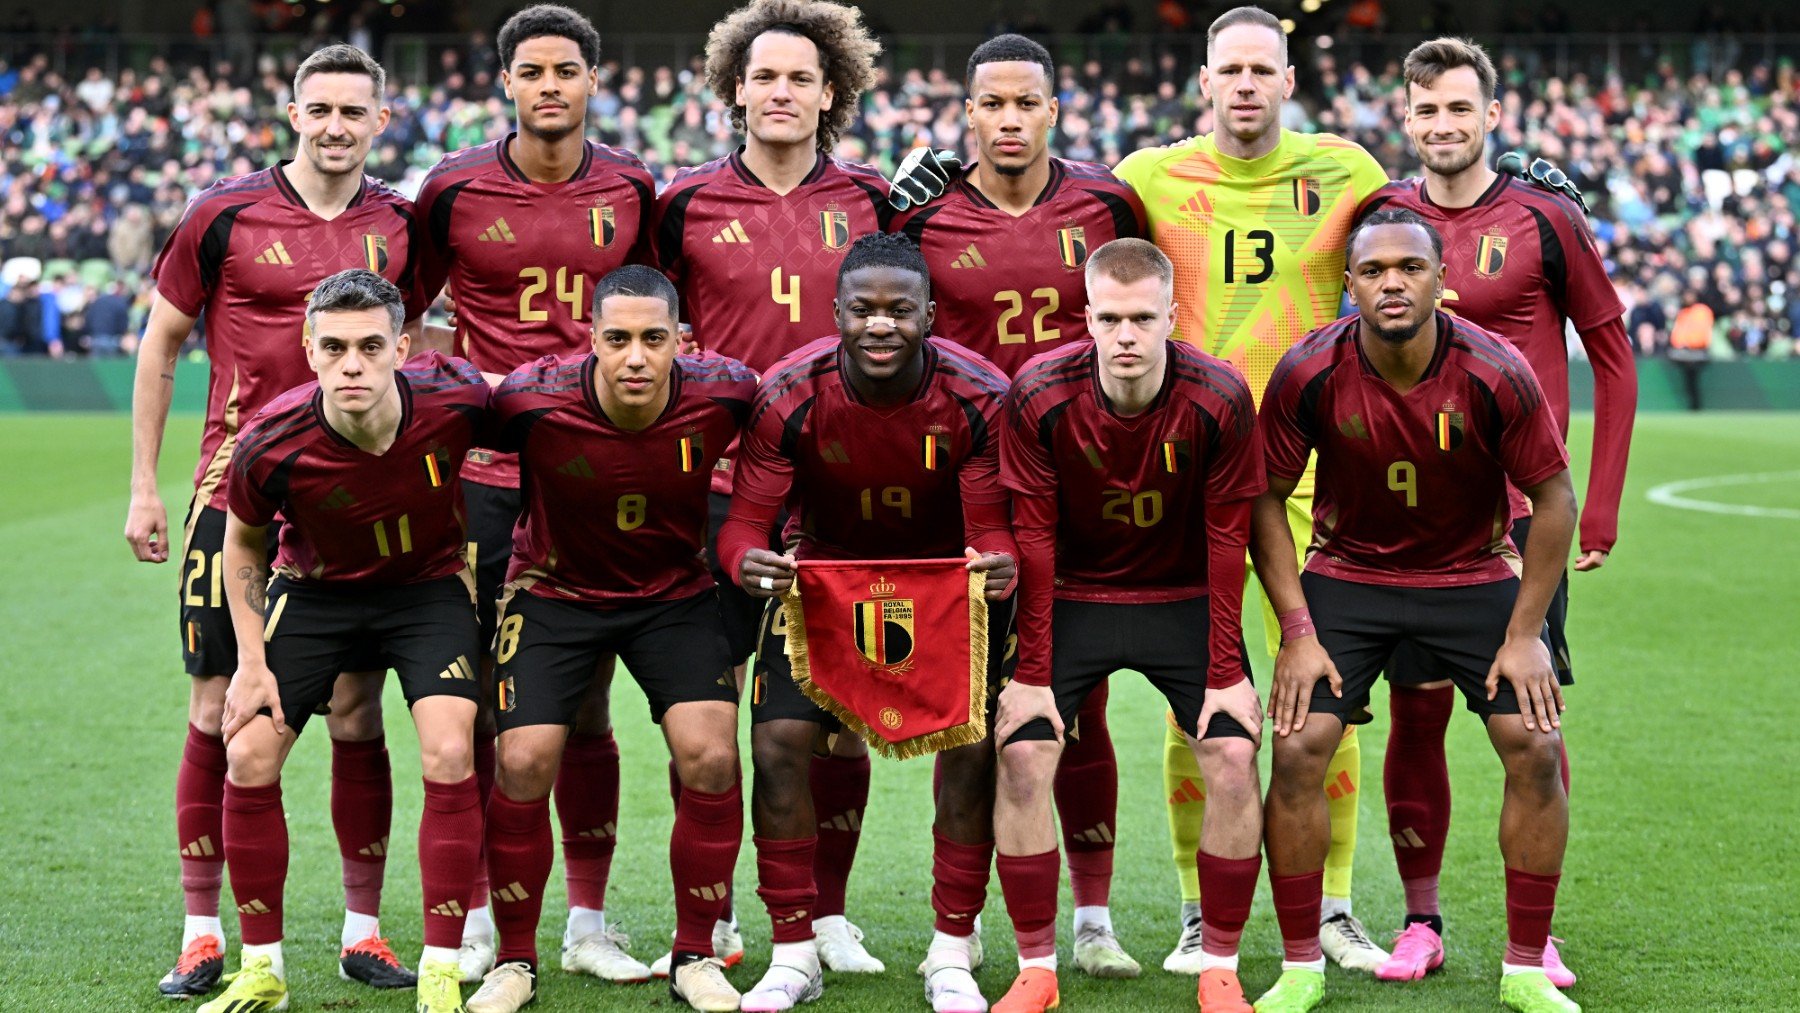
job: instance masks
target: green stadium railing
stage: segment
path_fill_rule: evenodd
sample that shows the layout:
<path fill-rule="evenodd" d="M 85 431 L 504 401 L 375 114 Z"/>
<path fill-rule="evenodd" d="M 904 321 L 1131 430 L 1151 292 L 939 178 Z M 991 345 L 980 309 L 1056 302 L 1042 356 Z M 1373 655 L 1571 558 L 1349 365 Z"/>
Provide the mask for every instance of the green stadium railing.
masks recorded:
<path fill-rule="evenodd" d="M 58 360 L 43 358 L 0 358 L 0 414 L 42 411 L 128 412 L 132 393 L 134 364 L 130 359 Z M 1703 401 L 1707 409 L 1800 411 L 1800 359 L 1773 361 L 1719 361 L 1708 363 L 1702 374 Z M 1687 407 L 1682 375 L 1674 365 L 1661 359 L 1639 361 L 1640 411 L 1680 411 Z M 186 414 L 204 412 L 209 369 L 205 361 L 185 358 L 178 363 L 172 412 Z M 1592 408 L 1593 375 L 1585 363 L 1575 362 L 1570 371 L 1572 404 L 1578 411 Z"/>

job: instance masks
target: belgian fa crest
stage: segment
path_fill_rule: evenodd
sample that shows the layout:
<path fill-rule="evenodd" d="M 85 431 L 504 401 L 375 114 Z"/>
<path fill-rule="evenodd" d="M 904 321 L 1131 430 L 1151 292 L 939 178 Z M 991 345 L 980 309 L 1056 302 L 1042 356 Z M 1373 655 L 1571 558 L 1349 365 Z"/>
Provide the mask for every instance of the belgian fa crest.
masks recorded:
<path fill-rule="evenodd" d="M 1475 263 L 1477 274 L 1485 278 L 1497 278 L 1503 270 L 1508 243 L 1508 237 L 1500 234 L 1490 234 L 1479 237 L 1476 254 Z"/>
<path fill-rule="evenodd" d="M 873 666 L 891 672 L 903 671 L 908 668 L 915 646 L 914 621 L 914 601 L 909 598 L 894 598 L 897 586 L 878 576 L 877 581 L 868 585 L 871 598 L 855 602 L 853 627 L 855 644 L 860 654 Z"/>
<path fill-rule="evenodd" d="M 606 205 L 589 208 L 589 217 L 590 235 L 594 245 L 601 248 L 608 247 L 613 242 L 616 232 L 615 208 Z"/>
<path fill-rule="evenodd" d="M 822 241 L 827 249 L 836 250 L 844 248 L 851 241 L 847 213 L 833 205 L 829 207 L 819 213 L 820 234 Z"/>
<path fill-rule="evenodd" d="M 387 236 L 377 233 L 363 235 L 363 249 L 367 269 L 378 274 L 384 273 L 389 263 Z"/>

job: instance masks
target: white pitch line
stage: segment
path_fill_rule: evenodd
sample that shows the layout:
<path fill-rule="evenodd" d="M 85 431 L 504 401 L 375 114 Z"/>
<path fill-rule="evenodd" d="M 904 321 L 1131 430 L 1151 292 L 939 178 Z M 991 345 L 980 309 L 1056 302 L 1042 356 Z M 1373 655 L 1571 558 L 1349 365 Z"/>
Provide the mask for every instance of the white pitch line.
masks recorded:
<path fill-rule="evenodd" d="M 1659 485 L 1647 491 L 1646 498 L 1651 502 L 1670 507 L 1724 515 L 1800 520 L 1800 509 L 1793 508 L 1721 503 L 1687 497 L 1682 494 L 1702 489 L 1792 481 L 1800 481 L 1800 471 L 1787 471 L 1717 476 L 1684 480 Z"/>

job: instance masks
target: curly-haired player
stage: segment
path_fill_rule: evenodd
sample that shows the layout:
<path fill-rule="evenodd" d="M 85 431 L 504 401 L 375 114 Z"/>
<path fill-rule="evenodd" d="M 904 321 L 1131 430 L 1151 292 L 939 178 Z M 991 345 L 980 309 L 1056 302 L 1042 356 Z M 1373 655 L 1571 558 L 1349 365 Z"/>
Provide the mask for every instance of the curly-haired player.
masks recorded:
<path fill-rule="evenodd" d="M 763 371 L 803 344 L 835 331 L 832 300 L 840 266 L 854 238 L 883 231 L 888 224 L 887 184 L 875 170 L 829 154 L 874 76 L 873 61 L 879 50 L 856 9 L 823 0 L 755 0 L 720 20 L 707 39 L 708 82 L 744 134 L 744 145 L 726 157 L 682 171 L 657 200 L 654 237 L 658 264 L 680 289 L 683 315 L 698 345 Z M 843 733 L 812 762 L 810 777 L 820 821 L 815 873 L 820 889 L 815 921 L 824 965 L 839 972 L 879 972 L 885 967 L 863 947 L 858 930 L 845 919 L 844 895 L 870 787 L 867 749 L 853 733 Z M 743 666 L 754 651 L 764 603 L 738 589 L 735 579 L 715 567 L 734 665 Z M 743 949 L 727 902 L 722 906 L 715 949 L 730 962 Z M 714 472 L 710 545 L 726 515 L 732 473 Z M 666 965 L 658 960 L 651 969 L 661 975 Z"/>

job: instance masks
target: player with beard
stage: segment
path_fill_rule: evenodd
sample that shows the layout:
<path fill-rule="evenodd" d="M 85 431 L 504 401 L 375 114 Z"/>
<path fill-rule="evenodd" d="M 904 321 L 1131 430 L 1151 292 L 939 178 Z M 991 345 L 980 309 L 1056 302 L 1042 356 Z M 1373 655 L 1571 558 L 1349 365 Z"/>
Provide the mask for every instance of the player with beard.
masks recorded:
<path fill-rule="evenodd" d="M 740 459 L 731 513 L 719 537 L 721 558 L 747 592 L 769 599 L 790 587 L 796 559 L 935 559 L 969 553 L 971 571 L 984 572 L 990 603 L 1010 597 L 1015 570 L 1006 494 L 998 478 L 998 424 L 1006 380 L 989 362 L 953 343 L 933 336 L 929 270 L 915 246 L 902 235 L 868 235 L 854 243 L 840 270 L 835 309 L 840 335 L 811 342 L 771 368 L 759 388 Z M 774 945 L 768 972 L 742 999 L 746 1011 L 780 1011 L 817 997 L 824 987 L 812 918 L 818 891 L 813 874 L 818 822 L 807 771 L 816 746 L 839 722 L 800 692 L 789 668 L 784 611 L 772 608 L 764 627 L 752 700 L 753 812 L 760 894 L 770 912 Z M 986 740 L 939 753 L 943 776 L 935 807 L 931 902 L 937 926 L 925 958 L 926 992 L 936 1010 L 959 1013 L 987 1008 L 970 971 L 980 957 L 974 923 L 985 902 L 993 845 L 993 746 Z M 1011 608 L 994 604 L 989 617 L 989 686 L 996 691 L 1004 679 Z M 782 508 L 792 508 L 787 554 L 767 549 Z"/>
<path fill-rule="evenodd" d="M 172 999 L 204 995 L 217 983 L 224 963 L 218 901 L 223 873 L 222 808 L 227 762 L 220 721 L 239 646 L 222 590 L 227 468 L 242 426 L 272 398 L 312 377 L 300 341 L 308 295 L 322 279 L 348 267 L 365 267 L 406 288 L 412 284 L 412 216 L 404 197 L 363 173 L 368 151 L 388 122 L 382 67 L 355 47 L 333 44 L 308 55 L 296 72 L 288 119 L 297 136 L 295 156 L 273 168 L 222 180 L 195 197 L 155 263 L 156 292 L 138 360 L 133 399 L 132 493 L 125 534 L 140 562 L 163 563 L 171 556 L 166 512 L 156 486 L 157 461 L 171 401 L 176 357 L 203 313 L 211 371 L 200 459 L 181 549 L 181 637 L 190 686 L 187 736 L 176 782 L 176 821 L 186 915 L 180 958 L 158 987 Z M 392 784 L 379 703 L 383 674 L 376 658 L 360 658 L 329 701 L 326 725 L 332 744 L 332 814 L 341 856 L 346 905 L 339 966 L 346 977 L 379 987 L 412 987 L 414 979 L 381 937 L 378 919 L 392 809 Z"/>
<path fill-rule="evenodd" d="M 965 113 L 980 153 L 977 163 L 956 177 L 939 200 L 902 214 L 892 226 L 917 241 L 933 272 L 938 331 L 982 353 L 1011 376 L 1029 359 L 1055 345 L 1089 341 L 1083 278 L 1088 253 L 1115 239 L 1144 237 L 1143 209 L 1132 190 L 1103 166 L 1051 157 L 1048 143 L 1058 115 L 1054 64 L 1046 48 L 1023 36 L 1008 34 L 984 42 L 968 59 Z M 1141 970 L 1114 935 L 1109 906 L 1117 815 L 1118 770 L 1106 721 L 1106 683 L 1091 693 L 1070 727 L 1054 783 L 1074 899 L 1074 962 L 1081 971 L 1101 977 L 1135 977 Z"/>
<path fill-rule="evenodd" d="M 1404 61 L 1408 133 L 1423 164 L 1424 175 L 1385 186 L 1362 209 L 1407 208 L 1428 220 L 1444 235 L 1446 276 L 1443 309 L 1512 340 L 1532 367 L 1566 441 L 1570 409 L 1565 328 L 1574 327 L 1595 374 L 1595 428 L 1588 491 L 1581 514 L 1579 572 L 1599 569 L 1617 540 L 1617 520 L 1637 396 L 1635 364 L 1617 296 L 1580 208 L 1571 200 L 1491 169 L 1484 157 L 1485 139 L 1499 123 L 1495 68 L 1482 48 L 1459 38 L 1439 38 L 1417 46 Z M 1386 980 L 1416 980 L 1442 964 L 1444 951 L 1437 889 L 1452 804 L 1443 738 L 1454 706 L 1454 690 L 1414 652 L 1403 648 L 1392 667 L 1392 724 L 1384 773 L 1390 832 L 1406 896 L 1406 919 L 1391 960 L 1375 972 Z M 1573 682 L 1564 628 L 1569 583 L 1565 572 L 1549 611 L 1550 635 L 1559 681 Z M 1528 500 L 1513 490 L 1510 535 L 1523 550 L 1532 524 Z M 1544 967 L 1552 983 L 1565 988 L 1575 981 L 1551 942 L 1546 945 Z"/>
<path fill-rule="evenodd" d="M 1320 935 L 1323 869 L 1330 833 L 1323 774 L 1347 724 L 1369 720 L 1370 689 L 1403 643 L 1426 657 L 1432 672 L 1450 676 L 1482 722 L 1506 772 L 1498 838 L 1505 866 L 1508 943 L 1502 965 L 1501 998 L 1508 1007 L 1530 1013 L 1580 1010 L 1550 983 L 1542 967 L 1568 833 L 1568 805 L 1560 774 L 1562 699 L 1545 636 L 1545 616 L 1560 579 L 1577 516 L 1562 436 L 1528 364 L 1507 340 L 1436 309 L 1444 288 L 1441 237 L 1421 216 L 1401 208 L 1367 215 L 1347 240 L 1347 284 L 1358 312 L 1304 337 L 1276 366 L 1260 412 L 1270 488 L 1254 503 L 1252 554 L 1279 617 L 1282 637 L 1268 706 L 1276 732 L 1265 821 L 1270 882 L 1285 953 L 1281 978 L 1255 1005 L 1260 1013 L 1305 1013 L 1323 1001 L 1325 977 Z M 1285 504 L 1316 450 L 1315 542 L 1302 569 L 1294 566 Z M 1532 500 L 1535 529 L 1521 560 L 1505 532 L 1509 483 Z"/>
<path fill-rule="evenodd" d="M 648 263 L 652 177 L 635 155 L 586 140 L 583 133 L 588 101 L 598 88 L 599 35 L 585 17 L 565 7 L 541 3 L 512 15 L 497 35 L 502 85 L 515 106 L 517 130 L 496 141 L 447 155 L 428 175 L 415 204 L 422 237 L 418 279 L 420 302 L 427 303 L 447 286 L 457 306 L 454 351 L 487 373 L 504 374 L 548 354 L 574 354 L 589 346 L 591 295 L 600 278 L 625 263 Z M 563 969 L 616 981 L 646 981 L 650 969 L 627 953 L 604 916 L 604 897 L 616 840 L 619 787 L 618 747 L 612 736 L 608 702 L 612 665 L 609 658 L 597 667 L 595 683 L 562 756 L 556 792 L 570 910 L 564 938 Z M 497 595 L 512 553 L 514 527 L 521 511 L 516 456 L 479 450 L 464 469 L 469 528 L 469 560 L 475 571 L 485 643 L 492 643 Z M 467 944 L 461 959 L 466 981 L 478 980 L 494 964 L 494 933 L 485 879 L 472 895 Z M 490 713 L 477 725 L 476 768 L 486 794 L 492 789 L 494 730 Z"/>
<path fill-rule="evenodd" d="M 1166 147 L 1141 150 L 1127 157 L 1115 170 L 1145 202 L 1152 240 L 1173 260 L 1176 274 L 1177 336 L 1239 367 L 1259 404 L 1274 364 L 1301 336 L 1335 318 L 1343 292 L 1343 244 L 1359 204 L 1388 182 L 1385 172 L 1361 146 L 1332 134 L 1296 134 L 1280 127 L 1281 108 L 1296 86 L 1285 34 L 1273 14 L 1248 5 L 1221 14 L 1209 27 L 1201 87 L 1213 106 L 1215 131 Z M 1361 779 L 1360 744 L 1350 727 L 1328 770 L 1332 843 L 1327 868 L 1324 938 L 1327 954 L 1346 967 L 1372 970 L 1388 958 L 1353 916 L 1351 885 Z M 1196 852 L 1206 789 L 1183 731 L 1171 724 L 1165 734 L 1164 771 L 1175 860 L 1181 883 L 1183 931 L 1164 969 L 1198 974 L 1204 958 Z M 1296 557 L 1311 537 L 1312 471 L 1308 468 L 1288 506 Z M 1266 646 L 1272 656 L 1278 646 L 1274 613 L 1258 581 Z"/>
<path fill-rule="evenodd" d="M 875 81 L 873 62 L 880 50 L 855 8 L 821 0 L 755 0 L 716 23 L 707 41 L 707 83 L 745 139 L 735 153 L 680 173 L 656 201 L 656 261 L 680 289 L 684 314 L 699 347 L 737 359 L 760 373 L 794 350 L 831 331 L 837 272 L 854 238 L 882 231 L 888 221 L 887 184 L 876 170 L 833 157 L 831 152 L 856 113 L 860 93 Z M 847 920 L 845 895 L 869 795 L 870 761 L 863 740 L 846 728 L 812 759 L 809 774 L 820 826 L 814 873 L 820 892 L 814 913 L 820 958 L 834 972 L 880 973 L 886 967 L 865 948 L 861 930 Z M 738 678 L 755 649 L 764 602 L 743 592 L 717 562 L 717 533 L 728 511 L 732 480 L 729 462 L 714 474 L 708 539 Z M 715 949 L 731 964 L 742 958 L 742 944 L 729 898 L 721 907 Z M 667 973 L 667 956 L 651 964 L 658 977 Z"/>

